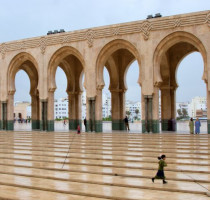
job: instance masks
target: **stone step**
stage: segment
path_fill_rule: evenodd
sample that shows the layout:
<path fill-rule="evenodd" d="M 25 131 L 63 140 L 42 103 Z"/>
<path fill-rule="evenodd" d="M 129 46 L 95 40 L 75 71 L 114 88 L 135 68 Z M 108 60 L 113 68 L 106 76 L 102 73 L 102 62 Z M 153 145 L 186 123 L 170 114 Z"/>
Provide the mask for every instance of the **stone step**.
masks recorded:
<path fill-rule="evenodd" d="M 140 156 L 146 157 L 150 157 L 154 158 L 154 153 L 148 152 L 137 152 L 121 151 L 101 150 L 89 150 L 75 149 L 71 148 L 71 152 L 74 153 L 90 154 L 109 155 L 119 155 L 123 156 L 142 157 Z M 44 148 L 44 152 L 41 148 L 37 149 L 31 147 L 26 149 L 24 148 L 5 148 L 1 149 L 0 147 L 0 152 L 5 154 L 9 153 L 26 154 L 24 155 L 31 154 L 32 151 L 34 156 L 35 155 L 39 154 L 40 151 L 42 155 L 51 156 L 52 149 L 48 149 Z M 167 158 L 174 158 L 185 159 L 189 159 L 204 160 L 202 159 L 209 160 L 210 158 L 210 156 L 201 154 L 202 155 L 190 154 L 192 155 L 186 154 L 178 154 L 178 155 L 175 153 L 167 153 Z M 66 155 L 67 152 L 69 151 L 68 148 L 64 149 L 58 149 L 54 148 L 53 151 L 54 152 L 53 154 L 57 156 L 61 156 Z M 161 154 L 158 153 L 156 156 Z"/>
<path fill-rule="evenodd" d="M 0 184 L 3 185 L 17 187 L 37 190 L 54 192 L 57 193 L 69 194 L 86 196 L 103 198 L 116 199 L 139 200 L 144 199 L 152 199 L 150 193 L 151 189 L 140 188 L 129 188 L 123 189 L 126 187 L 118 186 L 114 186 L 85 183 L 73 182 L 48 179 L 31 177 L 20 176 L 16 175 L 0 174 Z M 168 187 L 169 183 L 164 185 L 159 183 L 152 184 L 148 182 L 144 184 L 153 185 L 150 187 L 158 187 L 158 190 L 153 190 L 152 192 L 154 196 L 164 194 L 166 198 L 169 193 L 172 197 L 168 196 L 168 198 L 172 199 L 178 199 L 182 197 L 182 199 L 188 198 L 193 199 L 197 198 L 198 199 L 207 200 L 206 191 L 201 187 L 195 186 L 194 193 L 187 193 L 188 190 L 183 192 L 178 192 L 174 190 L 175 194 L 172 195 L 171 191 L 163 191 Z M 176 198 L 173 197 L 176 196 Z"/>
<path fill-rule="evenodd" d="M 12 154 L 7 152 L 8 153 L 3 153 L 5 154 L 0 153 L 0 158 L 3 159 L 11 158 L 12 159 L 22 159 L 26 160 L 34 158 L 32 159 L 36 160 L 45 159 L 45 156 L 49 156 L 47 157 L 58 160 L 60 157 L 60 160 L 67 158 L 71 159 L 75 158 L 80 159 L 90 159 L 108 161 L 115 161 L 130 162 L 139 163 L 137 162 L 144 163 L 155 163 L 155 165 L 158 161 L 157 158 L 145 157 L 120 156 L 112 155 L 105 155 L 91 154 L 83 155 L 85 154 L 74 153 L 70 152 L 67 156 L 67 153 L 63 153 L 62 155 L 55 155 L 54 153 L 50 152 L 46 155 L 47 154 L 44 155 L 40 153 L 32 153 L 33 155 L 32 157 L 31 153 L 29 154 L 24 154 L 16 153 Z M 167 165 L 174 164 L 189 165 L 210 166 L 210 160 L 204 159 L 203 160 L 197 159 L 180 159 L 168 158 L 167 156 Z"/>
<path fill-rule="evenodd" d="M 3 200 L 87 200 L 88 197 L 88 200 L 108 200 L 104 198 L 99 198 L 87 196 L 74 195 L 70 194 L 60 193 L 53 192 L 42 190 L 31 189 L 24 187 L 5 185 L 0 185 L 0 199 Z M 200 194 L 199 197 L 201 196 Z"/>
<path fill-rule="evenodd" d="M 175 181 L 171 180 L 169 185 L 168 183 L 163 189 L 162 184 L 151 184 L 151 174 L 148 179 L 143 178 L 123 177 L 116 174 L 114 176 L 98 174 L 93 174 L 81 172 L 71 172 L 51 170 L 41 169 L 35 169 L 37 168 L 32 169 L 24 167 L 0 166 L 0 172 L 3 174 L 16 175 L 21 176 L 43 178 L 56 180 L 87 183 L 91 183 L 103 185 L 122 186 L 124 187 L 139 188 L 155 189 L 169 191 L 173 191 L 193 193 L 200 193 L 207 192 L 210 188 L 210 183 L 203 183 L 190 179 L 193 181 Z M 160 180 L 155 180 L 155 183 L 160 183 Z"/>
<path fill-rule="evenodd" d="M 160 149 L 140 148 L 133 148 L 113 147 L 109 147 L 97 146 L 97 145 L 90 147 L 83 146 L 73 145 L 70 143 L 69 145 L 71 149 L 86 150 L 92 150 L 114 151 L 125 151 L 134 152 L 145 153 L 143 152 L 151 153 L 155 152 L 159 154 L 163 153 L 167 154 L 171 153 L 178 154 L 188 154 L 193 155 L 205 155 L 210 156 L 210 150 L 200 150 L 196 149 L 190 150 L 178 150 L 180 149 L 169 150 L 158 148 Z M 14 146 L 16 145 L 12 146 L 9 146 L 6 148 L 11 149 L 30 150 L 34 148 L 35 147 Z M 68 151 L 68 146 L 65 147 L 67 148 L 57 148 L 57 150 L 54 148 L 56 151 Z M 40 147 L 33 151 L 42 151 L 43 148 Z M 50 151 L 48 150 L 52 150 L 52 148 L 49 148 L 45 147 L 44 149 Z M 0 150 L 5 149 L 2 145 Z"/>
<path fill-rule="evenodd" d="M 30 158 L 16 158 L 19 156 L 15 155 L 17 156 L 13 156 L 6 158 L 1 158 L 0 163 L 5 162 L 9 164 L 9 162 L 15 162 L 13 163 L 22 162 L 43 162 L 43 163 L 47 162 L 51 164 L 62 164 L 65 160 L 65 164 L 67 165 L 71 164 L 72 165 L 83 165 L 110 167 L 126 168 L 133 169 L 147 169 L 156 170 L 158 166 L 158 163 L 150 163 L 136 162 L 116 161 L 98 160 L 94 159 L 76 158 L 67 158 L 66 160 L 63 158 L 41 157 L 37 158 L 38 159 L 33 159 L 33 156 Z M 166 170 L 169 171 L 176 171 L 193 172 L 206 173 L 210 173 L 210 166 L 199 166 L 199 168 L 195 165 L 187 165 L 175 164 L 171 164 L 167 166 Z M 36 158 L 37 157 L 35 155 L 34 158 Z"/>

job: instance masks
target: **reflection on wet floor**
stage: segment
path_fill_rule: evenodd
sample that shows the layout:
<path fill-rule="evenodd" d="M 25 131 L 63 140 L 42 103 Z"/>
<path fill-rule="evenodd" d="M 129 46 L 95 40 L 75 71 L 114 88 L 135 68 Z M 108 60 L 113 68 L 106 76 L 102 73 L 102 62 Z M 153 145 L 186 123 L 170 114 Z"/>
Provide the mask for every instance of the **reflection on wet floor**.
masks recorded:
<path fill-rule="evenodd" d="M 206 134 L 200 135 L 181 134 L 177 133 L 151 134 L 103 133 L 83 133 L 73 139 L 75 133 L 69 132 L 46 132 L 0 132 L 0 192 L 0 199 L 40 200 L 53 199 L 75 199 L 82 200 L 86 199 L 97 200 L 102 199 L 143 200 L 164 199 L 179 200 L 177 199 L 205 200 L 209 199 L 206 194 L 210 188 L 210 135 Z M 167 165 L 165 172 L 169 184 L 163 185 L 158 179 L 153 184 L 150 178 L 156 174 L 158 162 L 157 157 L 161 154 L 166 154 L 168 167 Z"/>

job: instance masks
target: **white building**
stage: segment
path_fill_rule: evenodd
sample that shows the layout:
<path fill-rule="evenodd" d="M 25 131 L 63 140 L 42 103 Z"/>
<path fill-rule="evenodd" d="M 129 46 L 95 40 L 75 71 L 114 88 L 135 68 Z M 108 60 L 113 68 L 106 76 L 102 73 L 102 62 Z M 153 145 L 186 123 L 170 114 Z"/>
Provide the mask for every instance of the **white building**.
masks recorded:
<path fill-rule="evenodd" d="M 126 103 L 126 111 L 129 111 L 130 112 L 129 119 L 133 120 L 136 119 L 141 119 L 141 102 L 134 102 L 127 100 Z M 136 110 L 138 110 L 138 114 L 137 115 Z"/>
<path fill-rule="evenodd" d="M 177 111 L 178 111 L 179 108 L 181 111 L 184 109 L 187 111 L 189 117 L 190 115 L 190 103 L 188 102 L 177 102 L 176 105 L 176 117 L 179 117 L 179 115 Z"/>
<path fill-rule="evenodd" d="M 196 110 L 201 110 L 206 111 L 207 109 L 207 104 L 206 97 L 202 97 L 196 96 L 198 97 L 194 97 L 191 102 L 190 104 L 190 108 L 189 115 L 191 117 L 196 117 Z"/>
<path fill-rule="evenodd" d="M 62 98 L 58 100 L 55 100 L 54 103 L 54 117 L 55 119 L 59 119 L 68 118 L 68 99 L 66 98 Z"/>
<path fill-rule="evenodd" d="M 102 116 L 103 118 L 107 118 L 111 116 L 111 97 L 107 94 L 103 94 L 103 100 L 102 104 L 103 102 L 102 109 Z"/>

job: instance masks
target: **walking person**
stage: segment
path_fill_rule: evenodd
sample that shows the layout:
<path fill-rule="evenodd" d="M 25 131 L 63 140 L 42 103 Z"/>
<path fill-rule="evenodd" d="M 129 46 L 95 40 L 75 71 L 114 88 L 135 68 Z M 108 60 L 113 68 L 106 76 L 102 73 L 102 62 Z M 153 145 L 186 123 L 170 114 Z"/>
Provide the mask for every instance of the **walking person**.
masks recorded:
<path fill-rule="evenodd" d="M 80 134 L 80 125 L 78 125 L 77 128 L 77 134 Z"/>
<path fill-rule="evenodd" d="M 189 122 L 190 134 L 194 134 L 194 125 L 193 118 L 191 118 Z"/>
<path fill-rule="evenodd" d="M 87 132 L 86 126 L 87 124 L 87 122 L 86 117 L 84 120 L 85 132 Z"/>
<path fill-rule="evenodd" d="M 127 116 L 126 116 L 124 120 L 126 128 L 126 130 L 130 131 L 128 130 L 131 130 L 129 128 L 129 124 Z"/>
<path fill-rule="evenodd" d="M 199 119 L 197 118 L 196 117 L 195 126 L 195 134 L 199 134 L 200 132 L 200 128 L 201 124 Z"/>
<path fill-rule="evenodd" d="M 157 179 L 161 179 L 163 180 L 163 184 L 165 184 L 168 182 L 164 180 L 166 179 L 164 172 L 164 167 L 168 166 L 167 165 L 165 161 L 166 157 L 165 155 L 160 155 L 162 156 L 158 157 L 159 163 L 158 171 L 155 177 L 152 178 L 152 181 L 154 184 L 154 180 Z"/>

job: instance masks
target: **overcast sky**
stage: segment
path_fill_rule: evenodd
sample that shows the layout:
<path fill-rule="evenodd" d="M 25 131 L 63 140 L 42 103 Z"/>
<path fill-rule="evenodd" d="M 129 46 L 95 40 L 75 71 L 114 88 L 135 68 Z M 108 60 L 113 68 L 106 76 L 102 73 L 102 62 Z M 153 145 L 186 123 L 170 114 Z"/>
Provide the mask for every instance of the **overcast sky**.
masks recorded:
<path fill-rule="evenodd" d="M 210 10 L 210 0 L 16 0 L 0 0 L 0 26 L 1 30 L 0 37 L 0 42 L 4 42 L 8 41 L 45 35 L 50 30 L 60 29 L 62 28 L 68 31 L 119 23 L 145 19 L 150 14 L 160 13 L 165 16 L 187 13 L 206 10 Z M 201 79 L 203 71 L 203 60 L 199 53 L 193 53 L 186 57 L 180 64 L 177 74 L 177 79 L 180 86 L 177 91 L 177 101 L 190 101 L 193 96 L 205 96 L 206 87 L 204 83 Z M 138 67 L 135 61 L 128 71 L 127 80 L 128 89 L 126 98 L 135 101 L 140 100 L 140 88 L 137 83 Z M 20 71 L 16 76 L 16 89 L 15 100 L 30 100 L 29 91 L 29 81 L 27 75 Z M 65 96 L 66 84 L 65 77 L 61 69 L 56 72 L 57 88 L 55 96 L 57 98 Z M 105 72 L 104 76 L 106 85 L 109 81 L 107 73 Z M 107 92 L 108 84 L 104 90 Z"/>

